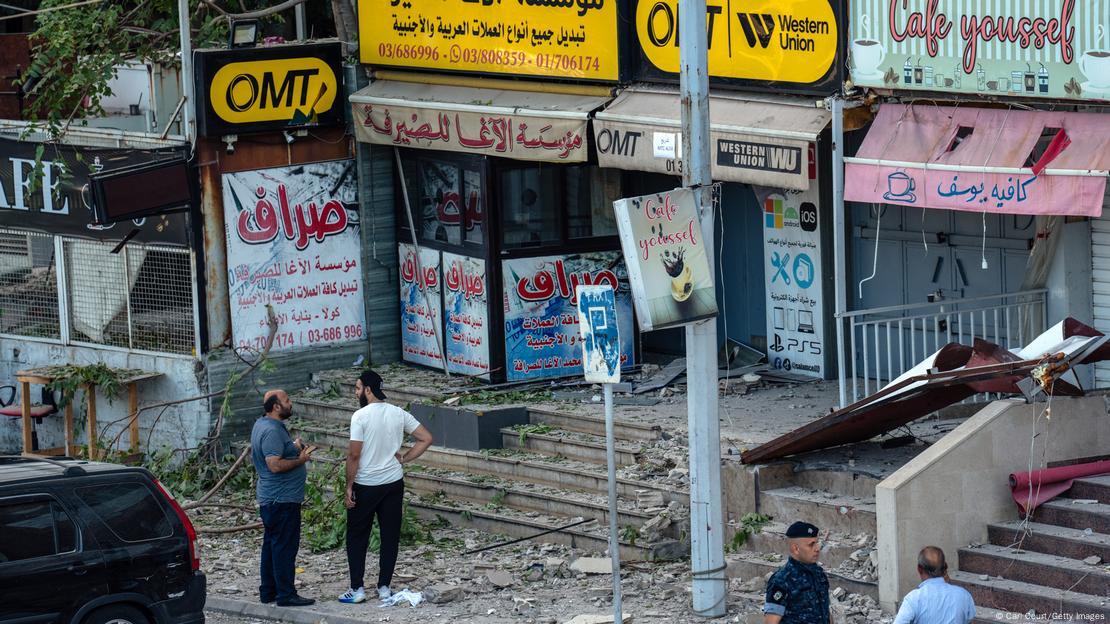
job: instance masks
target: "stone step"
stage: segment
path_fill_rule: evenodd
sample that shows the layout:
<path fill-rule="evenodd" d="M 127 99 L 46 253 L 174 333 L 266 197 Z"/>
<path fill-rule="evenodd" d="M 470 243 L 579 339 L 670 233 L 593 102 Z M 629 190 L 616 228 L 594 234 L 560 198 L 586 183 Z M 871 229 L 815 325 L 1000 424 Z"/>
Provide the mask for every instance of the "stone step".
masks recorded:
<path fill-rule="evenodd" d="M 789 551 L 789 539 L 785 534 L 789 524 L 785 522 L 772 521 L 763 526 L 759 532 L 750 534 L 739 548 L 733 549 L 737 552 L 751 552 L 765 555 L 770 554 L 786 555 Z M 826 534 L 823 530 L 822 535 L 820 560 L 825 567 L 829 569 L 836 567 L 849 558 L 854 552 L 867 547 L 869 543 L 858 543 L 855 536 L 834 533 Z M 738 529 L 735 525 L 729 525 L 724 528 L 726 532 L 725 547 L 731 547 L 732 540 Z"/>
<path fill-rule="evenodd" d="M 1072 621 L 1092 621 L 1092 617 L 1104 621 L 1110 614 L 1110 599 L 1011 580 L 992 577 L 984 581 L 979 574 L 953 570 L 949 574 L 952 582 L 965 588 L 971 593 L 976 605 L 1015 613 L 1026 613 L 1031 610 L 1042 616 L 1057 614 L 1071 617 Z"/>
<path fill-rule="evenodd" d="M 432 521 L 442 518 L 452 525 L 472 528 L 479 531 L 504 535 L 507 539 L 528 537 L 574 522 L 577 518 L 534 515 L 530 516 L 501 510 L 493 512 L 474 506 L 447 504 L 427 500 L 411 499 L 408 505 L 423 519 Z M 594 521 L 585 524 L 536 537 L 534 541 L 563 545 L 601 554 L 608 549 L 607 528 Z M 621 562 L 671 560 L 688 555 L 688 546 L 674 540 L 665 540 L 654 544 L 632 543 L 622 538 L 620 545 Z"/>
<path fill-rule="evenodd" d="M 1040 505 L 1033 514 L 1032 519 L 1041 523 L 1083 530 L 1089 528 L 1096 533 L 1110 534 L 1110 504 L 1077 504 L 1077 499 L 1058 498 Z"/>
<path fill-rule="evenodd" d="M 1100 565 L 1089 565 L 1080 560 L 1049 554 L 1024 550 L 1019 551 L 1003 546 L 989 544 L 974 548 L 961 548 L 958 552 L 960 570 L 968 573 L 981 574 L 1043 586 L 1089 594 L 1104 595 L 1110 587 L 1110 572 Z"/>
<path fill-rule="evenodd" d="M 523 449 L 543 454 L 605 465 L 607 461 L 605 439 L 582 433 L 570 433 L 562 434 L 556 430 L 548 433 L 523 433 L 513 428 L 505 428 L 501 430 L 504 448 L 511 449 Z M 615 459 L 617 467 L 636 464 L 640 447 L 618 442 L 615 445 Z"/>
<path fill-rule="evenodd" d="M 550 456 L 514 451 L 479 453 L 433 446 L 417 460 L 416 464 L 474 475 L 487 475 L 562 489 L 607 495 L 607 476 L 605 468 L 596 464 L 569 460 L 556 460 Z M 617 492 L 619 497 L 636 499 L 638 491 L 660 496 L 665 504 L 673 501 L 685 506 L 689 505 L 688 493 L 668 484 L 617 477 Z"/>
<path fill-rule="evenodd" d="M 1103 476 L 1086 477 L 1074 480 L 1072 486 L 1063 496 L 1072 499 L 1094 499 L 1103 504 L 1110 504 L 1110 475 L 1101 475 Z"/>
<path fill-rule="evenodd" d="M 464 500 L 488 507 L 492 512 L 503 506 L 522 511 L 558 516 L 593 518 L 600 524 L 608 525 L 608 500 L 597 496 L 509 481 L 483 475 L 469 475 L 461 473 L 428 469 L 428 471 L 405 471 L 406 488 L 426 494 L 440 494 L 455 500 Z M 625 504 L 618 507 L 618 526 L 639 527 L 656 515 L 630 507 L 625 500 Z"/>
<path fill-rule="evenodd" d="M 727 554 L 725 558 L 726 566 L 726 577 L 731 578 L 740 578 L 746 580 L 767 575 L 780 569 L 785 563 L 785 554 L 776 558 L 759 553 L 739 552 Z M 824 565 L 829 584 L 830 590 L 841 587 L 851 593 L 869 596 L 878 602 L 878 585 L 874 582 L 867 582 L 843 576 Z"/>
<path fill-rule="evenodd" d="M 338 399 L 327 400 L 306 396 L 293 396 L 292 399 L 294 403 L 294 408 L 297 417 L 303 420 L 310 420 L 321 426 L 337 426 L 348 427 L 351 421 L 351 417 L 357 406 L 353 399 L 345 401 Z"/>
<path fill-rule="evenodd" d="M 334 450 L 345 454 L 347 450 L 349 441 L 349 431 L 346 427 L 330 426 L 316 426 L 313 421 L 298 420 L 290 423 L 289 430 L 292 437 L 300 437 L 307 443 L 326 450 Z"/>
<path fill-rule="evenodd" d="M 353 401 L 354 393 L 354 385 L 362 369 L 350 368 L 321 371 L 312 375 L 312 383 L 318 389 L 333 396 L 350 397 Z M 390 402 L 402 406 L 408 402 L 429 400 L 438 398 L 436 394 L 430 391 L 416 388 L 400 387 L 396 384 L 390 384 L 387 379 L 382 388 Z"/>
<path fill-rule="evenodd" d="M 1088 534 L 1083 530 L 1032 522 L 1025 525 L 1028 531 L 1023 530 L 1023 522 L 1018 520 L 988 525 L 988 536 L 991 543 L 1000 546 L 1011 546 L 1029 551 L 1033 551 L 1081 560 L 1093 555 L 1101 557 L 1103 561 L 1110 561 L 1110 535 L 1095 533 Z"/>
<path fill-rule="evenodd" d="M 584 414 L 579 414 L 536 408 L 529 408 L 529 419 L 532 424 L 546 424 L 558 429 L 583 433 L 604 437 L 606 433 L 604 417 Z M 662 439 L 663 435 L 660 425 L 641 423 L 625 420 L 614 421 L 614 438 L 618 440 L 639 441 L 652 441 Z"/>
<path fill-rule="evenodd" d="M 859 497 L 833 494 L 796 486 L 761 491 L 758 498 L 759 512 L 768 515 L 781 522 L 790 523 L 800 520 L 812 523 L 822 531 L 852 534 L 864 533 L 871 535 L 876 535 L 876 511 L 874 498 Z"/>

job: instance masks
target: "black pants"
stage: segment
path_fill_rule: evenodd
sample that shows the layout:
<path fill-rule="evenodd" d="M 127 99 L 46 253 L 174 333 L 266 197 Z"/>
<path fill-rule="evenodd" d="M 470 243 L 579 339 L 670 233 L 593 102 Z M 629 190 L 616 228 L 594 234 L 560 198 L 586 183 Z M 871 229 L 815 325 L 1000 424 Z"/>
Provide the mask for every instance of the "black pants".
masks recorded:
<path fill-rule="evenodd" d="M 353 590 L 363 586 L 367 551 L 373 525 L 373 517 L 377 516 L 380 534 L 379 569 L 377 587 L 390 586 L 398 555 L 402 517 L 404 481 L 401 479 L 391 483 L 375 486 L 353 485 L 355 507 L 347 510 L 347 527 L 346 544 L 351 583 Z"/>
<path fill-rule="evenodd" d="M 295 562 L 299 546 L 301 522 L 301 503 L 268 503 L 259 506 L 260 515 L 264 526 L 264 533 L 260 565 L 260 598 L 264 603 L 274 600 L 283 601 L 297 595 L 294 586 Z"/>

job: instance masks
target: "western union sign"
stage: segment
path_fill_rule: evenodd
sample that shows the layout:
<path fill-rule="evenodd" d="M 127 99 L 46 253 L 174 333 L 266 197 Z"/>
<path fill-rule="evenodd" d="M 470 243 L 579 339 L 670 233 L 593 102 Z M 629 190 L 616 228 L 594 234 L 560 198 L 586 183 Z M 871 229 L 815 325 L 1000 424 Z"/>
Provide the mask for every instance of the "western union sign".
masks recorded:
<path fill-rule="evenodd" d="M 340 44 L 328 44 L 280 46 L 259 48 L 197 52 L 197 91 L 201 112 L 198 121 L 202 135 L 217 135 L 270 130 L 304 126 L 333 125 L 343 121 L 343 107 L 335 105 L 341 100 Z"/>
<path fill-rule="evenodd" d="M 708 58 L 710 78 L 811 85 L 828 82 L 838 73 L 836 63 L 841 45 L 838 17 L 829 0 L 707 0 Z M 635 25 L 638 43 L 644 62 L 644 77 L 679 73 L 678 0 L 637 0 L 635 12 Z"/>

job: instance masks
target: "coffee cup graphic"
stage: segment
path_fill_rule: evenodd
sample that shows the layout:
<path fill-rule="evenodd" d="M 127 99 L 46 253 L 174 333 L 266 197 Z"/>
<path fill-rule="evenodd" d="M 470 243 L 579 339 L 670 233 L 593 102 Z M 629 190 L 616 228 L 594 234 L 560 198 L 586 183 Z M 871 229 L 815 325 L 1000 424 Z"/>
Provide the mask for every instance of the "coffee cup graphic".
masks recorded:
<path fill-rule="evenodd" d="M 885 58 L 886 52 L 885 47 L 878 40 L 863 38 L 852 41 L 851 50 L 854 65 L 855 73 L 862 77 L 870 77 L 880 73 L 879 68 Z"/>
<path fill-rule="evenodd" d="M 883 197 L 889 201 L 905 203 L 912 203 L 916 201 L 916 197 L 914 193 L 916 186 L 915 180 L 907 174 L 901 171 L 897 171 L 888 175 L 888 190 Z"/>
<path fill-rule="evenodd" d="M 1079 68 L 1081 72 L 1088 80 L 1090 86 L 1099 89 L 1105 89 L 1110 88 L 1110 50 L 1091 50 L 1083 54 L 1079 60 Z"/>

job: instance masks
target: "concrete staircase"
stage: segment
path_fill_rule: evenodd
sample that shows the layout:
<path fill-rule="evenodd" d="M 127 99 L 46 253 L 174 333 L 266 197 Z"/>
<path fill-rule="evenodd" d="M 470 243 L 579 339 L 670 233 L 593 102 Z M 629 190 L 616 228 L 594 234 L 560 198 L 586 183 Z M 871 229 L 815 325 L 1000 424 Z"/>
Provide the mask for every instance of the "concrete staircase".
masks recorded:
<path fill-rule="evenodd" d="M 1098 621 L 1110 618 L 1110 476 L 1077 479 L 1072 488 L 1062 496 L 1039 507 L 1027 524 L 1017 520 L 993 524 L 988 527 L 989 544 L 968 546 L 959 550 L 959 571 L 950 573 L 952 580 L 969 590 L 983 611 L 976 622 L 1016 621 L 1030 612 L 1038 616 L 1054 616 L 1072 621 Z M 1099 563 L 1084 563 L 1089 557 L 1099 557 Z"/>
<path fill-rule="evenodd" d="M 600 552 L 607 550 L 608 514 L 604 421 L 600 416 L 529 409 L 530 428 L 523 432 L 517 428 L 505 428 L 500 431 L 504 448 L 475 452 L 434 446 L 405 470 L 409 505 L 418 515 L 513 538 L 532 535 L 586 519 L 584 524 L 546 534 L 537 540 Z M 621 557 L 627 560 L 671 559 L 685 555 L 681 520 L 660 530 L 641 533 L 646 523 L 660 524 L 657 516 L 671 506 L 668 516 L 687 516 L 688 494 L 672 484 L 633 479 L 618 478 L 618 522 L 622 534 Z M 343 453 L 348 444 L 350 414 L 357 408 L 353 398 L 354 371 L 327 371 L 319 375 L 313 389 L 294 397 L 296 416 L 293 427 L 307 442 Z M 617 423 L 615 430 L 618 466 L 636 464 L 643 445 L 662 439 L 661 428 L 637 423 Z M 389 401 L 402 406 L 438 399 L 428 394 L 388 387 L 384 388 Z"/>

